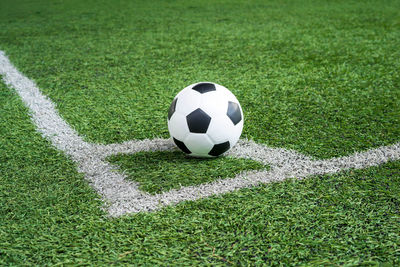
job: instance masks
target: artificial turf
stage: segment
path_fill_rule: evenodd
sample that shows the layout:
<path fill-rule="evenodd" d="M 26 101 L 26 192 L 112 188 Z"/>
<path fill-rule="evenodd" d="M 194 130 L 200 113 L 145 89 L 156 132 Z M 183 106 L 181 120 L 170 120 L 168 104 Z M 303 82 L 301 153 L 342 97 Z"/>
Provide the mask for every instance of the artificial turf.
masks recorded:
<path fill-rule="evenodd" d="M 121 154 L 110 157 L 108 161 L 118 166 L 120 171 L 127 175 L 129 179 L 133 180 L 139 183 L 141 190 L 151 193 L 159 193 L 167 191 L 171 189 L 178 189 L 182 186 L 196 185 L 234 176 L 245 171 L 266 169 L 268 167 L 254 160 L 246 159 L 238 159 L 227 157 L 221 157 L 209 159 L 204 159 L 187 157 L 182 151 L 163 151 L 161 152 L 141 152 L 130 155 Z"/>
<path fill-rule="evenodd" d="M 244 137 L 269 145 L 293 149 L 318 158 L 329 158 L 400 141 L 400 49 L 400 1 L 346 1 L 224 0 L 152 1 L 2 0 L 0 4 L 0 46 L 19 70 L 38 83 L 39 88 L 54 101 L 63 118 L 88 141 L 103 143 L 168 136 L 166 121 L 168 106 L 177 92 L 191 83 L 208 80 L 219 83 L 232 90 L 241 103 L 245 116 Z M 333 175 L 311 177 L 301 181 L 294 179 L 238 191 L 193 202 L 188 201 L 153 212 L 110 218 L 101 208 L 103 204 L 71 160 L 55 148 L 37 132 L 17 94 L 0 82 L 0 265 L 197 265 L 329 265 L 400 266 L 400 165 L 399 161 L 363 170 L 350 170 Z M 207 169 L 194 178 L 188 176 L 192 163 L 172 152 L 147 152 L 128 156 L 116 156 L 113 161 L 128 172 L 141 171 L 140 183 L 152 193 L 206 181 L 204 177 L 231 176 L 247 168 L 256 169 L 262 167 L 256 162 L 226 159 L 198 163 Z M 161 169 L 171 177 L 165 184 L 150 179 L 160 174 Z"/>
<path fill-rule="evenodd" d="M 5 0 L 0 2 L 0 49 L 4 49 L 19 69 L 36 81 L 45 94 L 55 102 L 63 117 L 89 141 L 103 143 L 113 143 L 129 140 L 168 136 L 166 121 L 168 107 L 177 92 L 191 83 L 207 80 L 219 83 L 232 90 L 242 104 L 245 116 L 244 137 L 273 146 L 295 149 L 318 158 L 328 158 L 393 143 L 400 137 L 400 78 L 399 74 L 400 6 L 399 1 L 229 1 L 129 1 L 125 0 L 103 1 L 39 1 Z"/>
<path fill-rule="evenodd" d="M 98 266 L 121 265 L 172 265 L 176 266 L 199 265 L 326 265 L 351 265 L 374 266 L 380 265 L 395 266 L 400 264 L 400 226 L 399 222 L 400 192 L 400 161 L 394 162 L 364 170 L 348 171 L 335 175 L 314 177 L 300 181 L 294 179 L 239 191 L 194 202 L 186 202 L 151 213 L 143 213 L 112 219 L 99 208 L 101 204 L 98 198 L 71 161 L 53 147 L 36 132 L 19 98 L 4 85 L 0 83 L 0 131 L 2 138 L 0 145 L 0 266 L 30 265 L 94 265 Z"/>

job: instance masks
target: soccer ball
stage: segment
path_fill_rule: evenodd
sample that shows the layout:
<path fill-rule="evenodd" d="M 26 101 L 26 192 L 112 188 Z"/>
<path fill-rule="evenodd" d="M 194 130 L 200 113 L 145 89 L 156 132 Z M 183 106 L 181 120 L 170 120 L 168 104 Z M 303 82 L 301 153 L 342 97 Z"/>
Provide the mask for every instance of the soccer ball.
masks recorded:
<path fill-rule="evenodd" d="M 240 104 L 234 95 L 226 88 L 215 83 L 207 82 L 201 82 L 189 86 L 180 91 L 174 99 L 169 109 L 168 116 L 168 130 L 174 142 L 182 151 L 191 156 L 198 157 L 216 157 L 224 153 L 236 144 L 241 134 L 243 127 L 243 113 Z"/>

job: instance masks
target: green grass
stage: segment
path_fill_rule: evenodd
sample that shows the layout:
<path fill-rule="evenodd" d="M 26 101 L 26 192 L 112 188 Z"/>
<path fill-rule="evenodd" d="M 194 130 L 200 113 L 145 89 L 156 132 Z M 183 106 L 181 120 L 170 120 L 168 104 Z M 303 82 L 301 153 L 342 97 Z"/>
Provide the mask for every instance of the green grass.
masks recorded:
<path fill-rule="evenodd" d="M 168 136 L 166 121 L 168 106 L 177 92 L 191 83 L 205 80 L 217 82 L 232 90 L 242 104 L 245 116 L 244 137 L 272 146 L 294 149 L 317 158 L 328 158 L 397 142 L 400 137 L 400 1 L 351 1 L 224 0 L 152 1 L 2 0 L 0 4 L 0 47 L 23 73 L 35 80 L 43 92 L 55 102 L 62 117 L 90 142 L 113 143 L 128 140 Z M 377 167 L 299 180 L 293 179 L 238 191 L 193 202 L 188 201 L 150 213 L 142 213 L 112 219 L 101 209 L 102 203 L 71 160 L 39 135 L 15 91 L 0 83 L 0 266 L 41 265 L 182 265 L 248 265 L 319 266 L 323 265 L 400 266 L 400 161 L 392 162 Z M 150 192 L 154 193 L 234 175 L 242 170 L 265 168 L 256 162 L 226 158 L 208 161 L 187 160 L 175 152 L 155 152 L 113 157 L 112 161 Z"/>
<path fill-rule="evenodd" d="M 364 170 L 344 172 L 336 175 L 315 177 L 301 181 L 293 180 L 242 190 L 222 196 L 214 197 L 194 202 L 187 202 L 152 213 L 137 214 L 112 220 L 99 208 L 101 204 L 89 186 L 77 172 L 73 163 L 54 148 L 36 132 L 17 96 L 0 83 L 0 131 L 2 138 L 0 145 L 0 265 L 111 265 L 240 265 L 280 264 L 285 265 L 353 265 L 374 266 L 385 262 L 394 266 L 400 264 L 400 226 L 399 222 L 400 186 L 399 161 Z"/>
<path fill-rule="evenodd" d="M 108 161 L 119 166 L 120 170 L 127 174 L 129 179 L 139 182 L 141 190 L 153 193 L 159 193 L 167 191 L 171 189 L 178 189 L 182 186 L 196 185 L 213 181 L 218 179 L 231 178 L 240 173 L 245 171 L 267 169 L 267 167 L 257 161 L 246 159 L 237 159 L 226 157 L 221 157 L 207 160 L 195 158 L 186 157 L 185 154 L 179 151 L 164 151 L 162 152 L 141 152 L 131 155 L 126 155 L 122 154 L 110 157 Z"/>
<path fill-rule="evenodd" d="M 0 49 L 4 49 L 19 69 L 32 78 L 57 105 L 63 117 L 88 140 L 101 143 L 111 143 L 134 139 L 168 137 L 166 118 L 168 107 L 176 93 L 189 84 L 204 80 L 214 81 L 224 85 L 235 93 L 242 105 L 246 120 L 243 136 L 273 146 L 291 148 L 319 158 L 328 158 L 393 143 L 400 137 L 400 60 L 399 42 L 400 38 L 400 1 L 394 1 L 213 1 L 108 1 L 37 1 L 7 0 L 0 3 Z"/>

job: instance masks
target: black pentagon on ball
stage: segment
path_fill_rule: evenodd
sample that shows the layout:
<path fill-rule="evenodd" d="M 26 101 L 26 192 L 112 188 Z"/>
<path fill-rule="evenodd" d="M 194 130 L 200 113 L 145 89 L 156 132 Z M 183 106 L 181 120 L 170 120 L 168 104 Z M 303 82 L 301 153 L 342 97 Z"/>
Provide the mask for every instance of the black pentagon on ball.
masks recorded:
<path fill-rule="evenodd" d="M 199 108 L 198 108 L 186 116 L 187 122 L 190 132 L 195 133 L 206 133 L 210 123 L 211 119 L 211 117 L 204 112 L 204 111 Z"/>
<path fill-rule="evenodd" d="M 229 141 L 222 143 L 214 145 L 214 146 L 208 154 L 211 156 L 218 156 L 222 154 L 228 150 L 230 149 L 230 145 Z"/>
<path fill-rule="evenodd" d="M 170 119 L 174 113 L 176 108 L 177 98 L 175 98 L 171 104 L 168 112 L 168 120 L 170 120 Z"/>
<path fill-rule="evenodd" d="M 227 116 L 230 118 L 234 125 L 235 125 L 241 121 L 242 119 L 242 117 L 240 109 L 239 104 L 238 104 L 234 102 L 229 101 L 228 104 Z"/>
<path fill-rule="evenodd" d="M 198 92 L 202 94 L 212 91 L 216 91 L 216 88 L 214 84 L 210 83 L 200 83 L 196 85 L 191 89 L 198 91 L 196 92 Z"/>
<path fill-rule="evenodd" d="M 176 144 L 178 148 L 179 148 L 184 152 L 187 154 L 191 154 L 191 152 L 182 141 L 176 140 L 178 139 L 173 138 L 174 143 Z"/>

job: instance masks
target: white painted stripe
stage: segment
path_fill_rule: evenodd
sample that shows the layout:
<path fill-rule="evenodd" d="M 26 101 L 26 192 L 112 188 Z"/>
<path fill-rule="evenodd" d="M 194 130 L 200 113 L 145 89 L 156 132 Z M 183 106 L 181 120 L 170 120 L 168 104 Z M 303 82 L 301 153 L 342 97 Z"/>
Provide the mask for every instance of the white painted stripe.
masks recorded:
<path fill-rule="evenodd" d="M 32 119 L 38 130 L 45 138 L 49 139 L 56 148 L 63 151 L 77 163 L 79 171 L 85 173 L 86 178 L 106 202 L 113 202 L 118 200 L 120 196 L 132 195 L 140 197 L 145 194 L 137 189 L 137 184 L 126 180 L 124 176 L 114 171 L 111 165 L 92 152 L 97 150 L 98 145 L 87 143 L 61 118 L 56 109 L 54 104 L 45 96 L 40 91 L 34 82 L 23 75 L 13 66 L 3 51 L 0 51 L 0 72 L 6 85 L 11 88 L 15 89 L 20 96 L 25 105 L 29 108 Z"/>
<path fill-rule="evenodd" d="M 229 152 L 228 156 L 239 158 L 248 158 L 270 165 L 271 169 L 267 171 L 247 172 L 239 174 L 233 178 L 224 179 L 196 186 L 188 186 L 156 195 L 152 195 L 139 190 L 137 183 L 126 180 L 126 176 L 116 171 L 114 167 L 104 159 L 108 156 L 123 153 L 136 153 L 140 151 L 157 151 L 174 149 L 173 143 L 168 139 L 136 140 L 128 141 L 121 144 L 102 145 L 85 142 L 60 116 L 56 110 L 55 106 L 47 97 L 43 95 L 33 81 L 29 80 L 14 67 L 4 53 L 0 50 L 0 73 L 7 86 L 16 90 L 25 104 L 30 110 L 30 114 L 34 123 L 45 138 L 49 139 L 56 148 L 63 151 L 78 164 L 78 170 L 83 173 L 92 186 L 102 197 L 111 216 L 119 216 L 129 213 L 141 212 L 155 210 L 167 205 L 175 204 L 187 200 L 194 200 L 220 194 L 231 192 L 238 189 L 283 180 L 289 178 L 304 178 L 312 175 L 329 174 L 353 168 L 358 169 L 382 164 L 391 160 L 400 160 L 400 143 L 373 149 L 348 156 L 326 160 L 315 160 L 295 151 L 278 148 L 272 148 L 246 140 L 240 140 L 236 146 Z"/>
<path fill-rule="evenodd" d="M 105 158 L 112 155 L 119 154 L 131 154 L 136 153 L 142 151 L 155 151 L 170 150 L 175 149 L 175 145 L 168 139 L 154 139 L 150 140 L 146 139 L 144 140 L 133 140 L 125 142 L 119 144 L 97 145 L 92 151 L 98 155 L 98 157 Z"/>
<path fill-rule="evenodd" d="M 175 204 L 187 200 L 197 200 L 203 198 L 226 193 L 239 189 L 273 182 L 282 181 L 289 178 L 296 178 L 300 179 L 314 175 L 331 174 L 350 169 L 360 169 L 385 163 L 392 160 L 400 160 L 400 143 L 373 149 L 350 156 L 325 160 L 309 160 L 304 156 L 295 152 L 282 149 L 273 149 L 248 141 L 242 141 L 237 144 L 234 152 L 229 156 L 242 157 L 241 150 L 243 149 L 245 158 L 263 158 L 262 163 L 271 163 L 271 169 L 267 171 L 247 172 L 240 174 L 233 178 L 224 179 L 196 186 L 190 186 L 182 187 L 177 190 L 173 190 L 153 196 L 149 196 L 145 199 L 124 199 L 109 208 L 109 211 L 112 216 L 119 216 L 124 214 L 143 211 L 142 207 L 148 207 L 144 210 L 151 210 L 160 208 L 165 205 Z M 266 148 L 260 150 L 260 146 Z"/>

